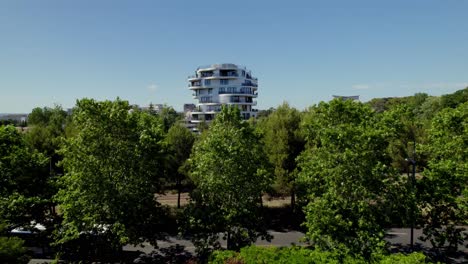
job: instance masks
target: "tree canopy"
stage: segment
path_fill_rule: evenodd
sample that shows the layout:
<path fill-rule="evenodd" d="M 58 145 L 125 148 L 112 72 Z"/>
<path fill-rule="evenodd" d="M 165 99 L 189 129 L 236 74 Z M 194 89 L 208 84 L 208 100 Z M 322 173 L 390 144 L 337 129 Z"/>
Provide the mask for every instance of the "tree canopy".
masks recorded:
<path fill-rule="evenodd" d="M 423 150 L 429 157 L 427 169 L 423 173 L 424 177 L 421 181 L 421 206 L 424 223 L 424 235 L 434 246 L 439 248 L 446 247 L 450 250 L 456 250 L 459 244 L 463 244 L 464 240 L 462 232 L 465 228 L 461 227 L 468 224 L 468 111 L 468 102 L 453 108 L 446 108 L 436 115 L 428 132 L 428 142 L 422 146 Z"/>
<path fill-rule="evenodd" d="M 61 163 L 66 174 L 60 179 L 60 189 L 56 196 L 63 219 L 62 227 L 57 234 L 59 243 L 64 243 L 70 240 L 76 239 L 82 234 L 96 234 L 108 237 L 108 243 L 116 246 L 128 243 L 137 243 L 145 239 L 155 243 L 158 233 L 154 228 L 161 213 L 155 200 L 155 195 L 160 189 L 160 181 L 163 172 L 162 153 L 163 128 L 158 119 L 146 112 L 136 111 L 131 108 L 128 102 L 120 100 L 99 102 L 91 99 L 82 99 L 77 102 L 72 121 L 76 131 L 76 135 L 66 139 L 60 151 L 64 158 Z"/>
<path fill-rule="evenodd" d="M 262 141 L 265 152 L 274 172 L 275 178 L 275 190 L 282 194 L 287 194 L 291 195 L 292 206 L 294 206 L 294 182 L 297 174 L 296 167 L 296 157 L 300 154 L 304 147 L 304 141 L 300 132 L 301 115 L 299 111 L 291 107 L 285 102 L 268 116 L 261 119 L 258 123 L 262 136 Z"/>
<path fill-rule="evenodd" d="M 165 142 L 167 143 L 168 151 L 166 161 L 168 171 L 167 173 L 170 181 L 176 182 L 176 187 L 178 191 L 178 196 L 177 207 L 180 208 L 180 196 L 182 189 L 182 182 L 188 175 L 188 165 L 186 161 L 189 157 L 195 140 L 195 135 L 185 127 L 178 123 L 175 123 L 169 130 L 166 136 Z"/>
<path fill-rule="evenodd" d="M 49 197 L 47 192 L 48 178 L 47 164 L 48 160 L 45 156 L 29 147 L 22 136 L 14 126 L 0 126 L 0 214 L 4 220 L 12 226 L 29 226 L 31 221 L 38 222 L 43 222 L 46 215 L 47 204 Z"/>
<path fill-rule="evenodd" d="M 300 169 L 299 180 L 304 192 L 303 197 L 307 204 L 304 209 L 306 214 L 307 239 L 314 245 L 322 249 L 345 248 L 355 253 L 369 257 L 373 251 L 383 248 L 385 244 L 383 240 L 385 217 L 398 197 L 394 187 L 398 181 L 396 171 L 390 167 L 390 159 L 387 154 L 386 150 L 388 143 L 386 137 L 389 133 L 380 126 L 375 114 L 370 108 L 360 103 L 336 99 L 328 103 L 323 102 L 310 108 L 304 117 L 303 128 L 307 142 L 307 149 L 300 155 L 299 164 Z"/>
<path fill-rule="evenodd" d="M 191 176 L 197 188 L 191 193 L 191 202 L 186 211 L 187 216 L 186 228 L 193 236 L 193 240 L 199 251 L 205 250 L 211 246 L 218 246 L 218 233 L 223 233 L 229 249 L 237 249 L 256 240 L 258 236 L 267 237 L 266 231 L 262 223 L 260 211 L 261 196 L 271 182 L 270 177 L 265 171 L 262 148 L 259 144 L 259 140 L 250 126 L 241 120 L 239 109 L 235 107 L 223 107 L 222 111 L 218 114 L 208 130 L 195 145 L 190 159 L 191 169 Z"/>

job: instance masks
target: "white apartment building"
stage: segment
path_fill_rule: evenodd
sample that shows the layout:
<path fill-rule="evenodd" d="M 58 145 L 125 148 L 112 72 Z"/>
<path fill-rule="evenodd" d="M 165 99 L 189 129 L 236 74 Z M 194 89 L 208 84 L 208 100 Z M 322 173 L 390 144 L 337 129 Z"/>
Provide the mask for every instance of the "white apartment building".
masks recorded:
<path fill-rule="evenodd" d="M 258 103 L 253 99 L 257 98 L 258 83 L 256 78 L 253 77 L 251 72 L 244 67 L 233 64 L 215 64 L 207 66 L 202 66 L 197 69 L 194 76 L 188 76 L 189 88 L 192 92 L 193 98 L 198 100 L 196 107 L 190 114 L 190 122 L 194 124 L 206 121 L 209 122 L 214 119 L 216 113 L 220 111 L 222 105 L 234 105 L 238 106 L 241 112 L 243 119 L 248 119 L 256 116 L 258 110 L 253 108 Z"/>

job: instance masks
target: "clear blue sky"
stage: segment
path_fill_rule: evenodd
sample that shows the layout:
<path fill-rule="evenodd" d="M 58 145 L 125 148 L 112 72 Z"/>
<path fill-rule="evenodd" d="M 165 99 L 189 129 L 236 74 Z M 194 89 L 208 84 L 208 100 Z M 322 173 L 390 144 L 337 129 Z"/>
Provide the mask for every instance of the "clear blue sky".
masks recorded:
<path fill-rule="evenodd" d="M 264 109 L 276 106 L 285 101 L 300 109 L 323 100 L 329 100 L 332 94 L 347 95 L 361 95 L 363 102 L 375 97 L 403 96 L 424 92 L 434 95 L 446 94 L 468 86 L 468 1 L 458 0 L 326 1 L 221 1 L 109 1 L 56 1 L 46 0 L 38 1 L 6 0 L 0 2 L 0 112 L 28 112 L 33 108 L 60 104 L 65 108 L 72 107 L 78 98 L 114 99 L 118 96 L 135 104 L 166 103 L 181 111 L 183 103 L 193 103 L 186 79 L 200 65 L 216 63 L 234 63 L 247 66 L 259 80 L 258 109 Z"/>

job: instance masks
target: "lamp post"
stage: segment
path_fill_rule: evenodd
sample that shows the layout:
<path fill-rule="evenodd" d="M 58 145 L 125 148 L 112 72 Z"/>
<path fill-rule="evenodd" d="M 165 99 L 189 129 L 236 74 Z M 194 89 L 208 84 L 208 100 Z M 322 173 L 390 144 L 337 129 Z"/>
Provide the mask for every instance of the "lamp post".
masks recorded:
<path fill-rule="evenodd" d="M 411 205 L 411 217 L 410 236 L 410 244 L 411 250 L 413 250 L 414 244 L 414 224 L 415 212 L 414 214 L 415 208 L 414 194 L 415 184 L 415 175 L 416 161 L 413 159 L 412 159 L 406 158 L 408 159 L 404 159 L 412 165 L 411 185 L 411 200 L 412 198 Z"/>

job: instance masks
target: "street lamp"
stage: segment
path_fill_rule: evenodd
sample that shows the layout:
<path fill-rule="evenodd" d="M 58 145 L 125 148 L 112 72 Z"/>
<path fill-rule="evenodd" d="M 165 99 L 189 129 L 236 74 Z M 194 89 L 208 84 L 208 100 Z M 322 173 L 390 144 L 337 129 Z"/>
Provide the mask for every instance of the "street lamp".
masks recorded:
<path fill-rule="evenodd" d="M 412 201 L 411 206 L 412 204 L 411 213 L 411 217 L 410 236 L 410 244 L 411 250 L 413 250 L 414 242 L 413 238 L 414 230 L 414 223 L 415 213 L 414 215 L 415 207 L 414 195 L 415 183 L 415 174 L 416 162 L 414 159 L 406 158 L 405 160 L 411 164 L 412 166 L 411 186 L 411 195 Z"/>

